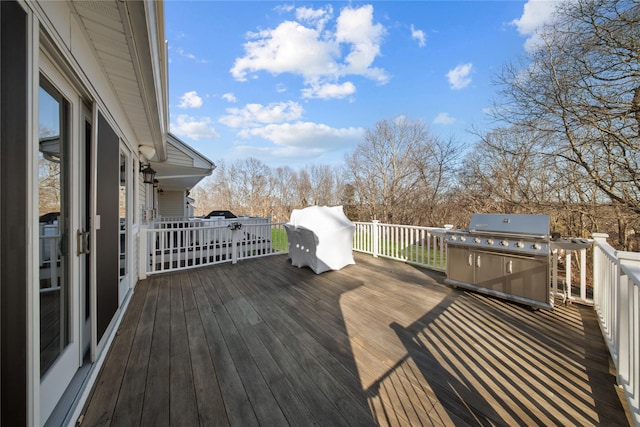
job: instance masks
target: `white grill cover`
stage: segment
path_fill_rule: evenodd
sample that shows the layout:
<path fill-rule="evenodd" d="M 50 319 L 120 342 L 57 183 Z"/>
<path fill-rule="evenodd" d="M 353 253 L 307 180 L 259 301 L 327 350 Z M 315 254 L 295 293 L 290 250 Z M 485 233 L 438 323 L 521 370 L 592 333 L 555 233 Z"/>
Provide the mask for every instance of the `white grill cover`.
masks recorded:
<path fill-rule="evenodd" d="M 352 252 L 352 242 L 355 229 L 355 225 L 344 214 L 342 206 L 327 207 L 314 206 L 302 209 L 294 209 L 291 215 L 290 222 L 285 224 L 289 245 L 289 255 L 293 265 L 299 267 L 308 266 L 317 274 L 330 270 L 338 270 L 349 264 L 355 264 Z"/>

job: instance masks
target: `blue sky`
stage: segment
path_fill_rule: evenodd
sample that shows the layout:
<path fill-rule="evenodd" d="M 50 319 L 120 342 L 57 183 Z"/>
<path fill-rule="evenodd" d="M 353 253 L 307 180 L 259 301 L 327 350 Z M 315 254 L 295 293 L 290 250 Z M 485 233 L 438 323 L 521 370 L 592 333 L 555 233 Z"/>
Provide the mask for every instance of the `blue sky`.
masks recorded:
<path fill-rule="evenodd" d="M 549 17 L 553 2 L 540 0 L 518 1 L 384 1 L 362 2 L 188 1 L 170 0 L 165 3 L 166 35 L 169 52 L 170 130 L 214 162 L 223 159 L 229 163 L 252 156 L 273 167 L 288 165 L 296 169 L 312 163 L 336 165 L 343 163 L 344 158 L 378 121 L 401 116 L 425 122 L 432 134 L 445 139 L 452 137 L 462 146 L 471 146 L 476 139 L 468 132 L 472 127 L 486 129 L 491 123 L 486 112 L 497 95 L 492 81 L 504 64 L 515 61 L 535 43 L 535 29 Z"/>

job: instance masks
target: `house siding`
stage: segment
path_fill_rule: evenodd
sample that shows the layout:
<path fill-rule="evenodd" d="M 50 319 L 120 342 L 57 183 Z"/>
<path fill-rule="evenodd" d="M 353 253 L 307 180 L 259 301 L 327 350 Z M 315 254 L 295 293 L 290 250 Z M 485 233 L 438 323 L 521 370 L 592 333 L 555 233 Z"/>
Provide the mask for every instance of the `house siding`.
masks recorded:
<path fill-rule="evenodd" d="M 168 143 L 167 148 L 167 162 L 176 165 L 185 166 L 189 167 L 193 166 L 193 159 L 188 156 L 184 153 L 180 151 L 175 147 Z"/>
<path fill-rule="evenodd" d="M 181 217 L 185 216 L 185 211 L 186 201 L 184 192 L 180 191 L 166 191 L 161 195 L 159 197 L 159 215 L 162 217 Z"/>

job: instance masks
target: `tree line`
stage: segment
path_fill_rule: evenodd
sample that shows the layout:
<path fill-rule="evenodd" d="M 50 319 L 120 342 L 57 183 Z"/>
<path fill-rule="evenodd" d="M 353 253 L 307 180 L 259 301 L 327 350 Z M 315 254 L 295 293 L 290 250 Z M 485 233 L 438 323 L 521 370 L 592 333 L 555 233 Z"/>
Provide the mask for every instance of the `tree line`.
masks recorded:
<path fill-rule="evenodd" d="M 343 205 L 348 216 L 355 221 L 378 220 L 389 223 L 435 226 L 449 224 L 466 229 L 471 213 L 543 213 L 551 215 L 551 229 L 566 236 L 587 237 L 593 232 L 607 232 L 615 247 L 626 250 L 639 250 L 637 232 L 640 222 L 640 5 L 635 1 L 609 0 L 580 0 L 558 4 L 553 22 L 540 29 L 538 45 L 516 63 L 506 65 L 495 77 L 499 93 L 491 112 L 496 125 L 489 131 L 471 130 L 477 142 L 466 150 L 452 139 L 443 139 L 432 134 L 423 122 L 404 117 L 379 121 L 347 157 L 342 167 L 312 164 L 297 171 L 287 166 L 271 168 L 254 157 L 228 165 L 221 160 L 213 175 L 192 191 L 200 215 L 215 209 L 229 209 L 239 214 L 270 217 L 275 221 L 287 221 L 292 209 L 313 205 Z"/>

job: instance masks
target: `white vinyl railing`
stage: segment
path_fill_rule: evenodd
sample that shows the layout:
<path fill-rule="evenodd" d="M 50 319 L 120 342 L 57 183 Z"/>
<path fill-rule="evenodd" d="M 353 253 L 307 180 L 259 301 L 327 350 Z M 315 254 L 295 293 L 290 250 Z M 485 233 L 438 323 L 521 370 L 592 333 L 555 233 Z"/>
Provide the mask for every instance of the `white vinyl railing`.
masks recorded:
<path fill-rule="evenodd" d="M 445 228 L 398 225 L 392 224 L 382 224 L 375 220 L 371 222 L 355 222 L 355 230 L 353 242 L 353 250 L 373 255 L 375 257 L 380 256 L 426 267 L 432 269 L 442 271 L 446 271 L 446 255 Z"/>
<path fill-rule="evenodd" d="M 558 297 L 561 297 L 564 303 L 571 302 L 575 302 L 589 305 L 593 305 L 593 296 L 592 287 L 589 286 L 587 278 L 589 273 L 587 265 L 587 249 L 581 249 L 579 250 L 553 250 L 551 254 L 551 278 L 552 294 L 554 298 L 554 304 Z M 579 280 L 577 284 L 573 284 L 573 259 L 577 261 Z M 564 268 L 564 277 L 559 276 L 559 262 L 563 258 Z"/>
<path fill-rule="evenodd" d="M 640 253 L 617 251 L 608 244 L 606 240 L 609 235 L 593 233 L 594 244 L 594 307 L 596 311 L 601 329 L 616 368 L 618 385 L 622 387 L 635 425 L 640 425 L 640 300 Z"/>
<path fill-rule="evenodd" d="M 163 222 L 152 225 L 152 229 L 142 226 L 139 233 L 139 247 L 147 249 L 140 255 L 139 274 L 141 280 L 149 275 L 226 262 L 237 263 L 238 260 L 287 252 L 288 248 L 283 223 L 272 223 L 261 221 L 238 219 L 232 222 L 227 221 L 217 222 L 211 226 L 209 222 L 197 221 Z"/>

